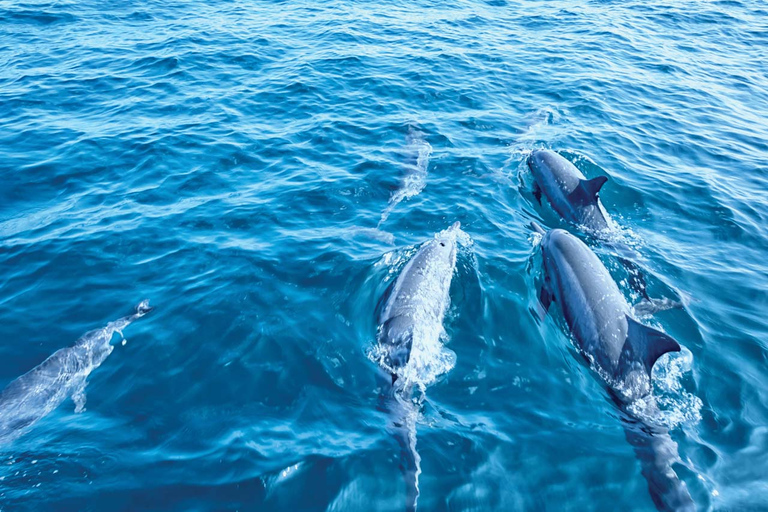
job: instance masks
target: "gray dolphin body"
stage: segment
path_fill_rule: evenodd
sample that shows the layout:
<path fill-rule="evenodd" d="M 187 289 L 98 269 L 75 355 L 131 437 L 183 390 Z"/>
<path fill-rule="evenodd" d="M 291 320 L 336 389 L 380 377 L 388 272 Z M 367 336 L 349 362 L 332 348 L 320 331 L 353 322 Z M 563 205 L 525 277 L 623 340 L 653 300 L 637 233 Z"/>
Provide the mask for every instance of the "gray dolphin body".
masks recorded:
<path fill-rule="evenodd" d="M 460 226 L 458 222 L 421 246 L 381 298 L 378 318 L 379 328 L 378 344 L 381 350 L 381 365 L 386 375 L 382 388 L 382 409 L 389 413 L 392 420 L 391 431 L 401 447 L 401 465 L 406 487 L 406 511 L 415 511 L 419 494 L 418 483 L 420 457 L 416 451 L 416 418 L 418 411 L 411 399 L 414 376 L 432 371 L 426 358 L 411 359 L 413 354 L 420 351 L 431 351 L 439 341 L 444 315 L 449 302 L 449 290 L 456 262 L 457 243 L 456 234 Z"/>
<path fill-rule="evenodd" d="M 11 441 L 23 433 L 36 422 L 52 411 L 68 397 L 72 397 L 76 404 L 76 411 L 82 412 L 85 400 L 84 389 L 88 375 L 106 359 L 114 348 L 110 343 L 115 332 L 121 332 L 128 324 L 152 310 L 146 300 L 138 305 L 134 314 L 119 319 L 100 329 L 90 331 L 84 335 L 72 346 L 58 350 L 39 365 L 10 383 L 0 394 L 0 443 Z"/>
<path fill-rule="evenodd" d="M 608 179 L 604 176 L 588 179 L 569 161 L 554 151 L 546 150 L 537 150 L 532 152 L 527 161 L 535 181 L 534 194 L 540 203 L 542 194 L 546 197 L 553 208 L 564 220 L 585 227 L 591 231 L 599 232 L 610 228 L 609 218 L 598 197 L 599 191 Z"/>
<path fill-rule="evenodd" d="M 649 424 L 631 412 L 629 407 L 634 401 L 651 397 L 651 378 L 652 368 L 657 359 L 665 353 L 680 350 L 679 344 L 666 334 L 637 322 L 631 315 L 629 306 L 609 272 L 592 250 L 577 238 L 560 228 L 545 232 L 535 223 L 534 228 L 544 236 L 540 245 L 543 256 L 544 283 L 540 291 L 539 298 L 545 312 L 553 301 L 559 304 L 567 324 L 581 350 L 593 364 L 611 391 L 612 398 L 623 413 L 623 424 L 628 441 L 632 444 L 641 463 L 642 471 L 648 482 L 651 496 L 659 511 L 695 511 L 694 503 L 684 482 L 678 478 L 672 467 L 679 459 L 676 445 L 664 427 Z M 656 405 L 650 405 L 648 412 L 652 412 Z"/>

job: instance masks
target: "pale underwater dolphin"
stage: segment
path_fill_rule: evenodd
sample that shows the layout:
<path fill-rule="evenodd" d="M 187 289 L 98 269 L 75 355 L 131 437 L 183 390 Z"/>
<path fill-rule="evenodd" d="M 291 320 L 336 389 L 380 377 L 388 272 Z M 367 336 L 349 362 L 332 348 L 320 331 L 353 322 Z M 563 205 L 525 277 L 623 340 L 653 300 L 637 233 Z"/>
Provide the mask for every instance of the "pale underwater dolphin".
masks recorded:
<path fill-rule="evenodd" d="M 411 400 L 412 386 L 425 382 L 415 382 L 414 378 L 434 372 L 429 359 L 436 357 L 434 351 L 440 352 L 439 337 L 443 330 L 442 324 L 449 301 L 449 291 L 456 263 L 457 243 L 456 237 L 461 225 L 457 222 L 422 245 L 410 259 L 397 277 L 384 293 L 379 303 L 379 332 L 378 341 L 381 357 L 380 363 L 386 375 L 382 387 L 382 408 L 388 412 L 392 419 L 392 432 L 400 444 L 402 454 L 401 463 L 406 486 L 406 511 L 415 511 L 419 494 L 418 479 L 420 472 L 420 458 L 415 448 L 417 407 Z M 430 357 L 422 357 L 422 352 L 430 352 Z"/>
<path fill-rule="evenodd" d="M 399 188 L 392 194 L 387 205 L 380 218 L 377 228 L 383 224 L 398 204 L 419 194 L 426 186 L 429 162 L 433 147 L 426 140 L 422 132 L 411 126 L 406 139 L 409 157 L 403 169 L 403 174 Z"/>
<path fill-rule="evenodd" d="M 681 351 L 680 345 L 674 339 L 662 332 L 639 323 L 631 315 L 630 307 L 609 272 L 592 250 L 579 239 L 562 229 L 556 229 L 546 232 L 534 222 L 531 226 L 543 236 L 540 246 L 543 257 L 544 281 L 538 297 L 545 312 L 553 301 L 559 304 L 567 324 L 581 350 L 596 368 L 609 389 L 611 397 L 621 410 L 626 437 L 633 446 L 642 466 L 642 472 L 648 482 L 651 496 L 658 509 L 664 511 L 694 511 L 695 506 L 685 483 L 675 473 L 672 465 L 680 461 L 676 445 L 665 427 L 651 424 L 633 414 L 629 407 L 634 401 L 650 399 L 646 412 L 652 414 L 656 407 L 652 399 L 651 369 L 659 357 L 668 352 Z"/>
<path fill-rule="evenodd" d="M 147 300 L 143 300 L 136 308 L 136 312 L 108 324 L 103 328 L 90 331 L 82 336 L 73 346 L 58 350 L 39 365 L 10 383 L 0 394 L 0 443 L 8 442 L 23 434 L 31 426 L 52 411 L 68 397 L 72 397 L 76 404 L 76 412 L 82 412 L 85 400 L 84 392 L 87 376 L 106 359 L 114 348 L 110 343 L 114 333 L 121 333 L 124 328 L 153 309 Z"/>

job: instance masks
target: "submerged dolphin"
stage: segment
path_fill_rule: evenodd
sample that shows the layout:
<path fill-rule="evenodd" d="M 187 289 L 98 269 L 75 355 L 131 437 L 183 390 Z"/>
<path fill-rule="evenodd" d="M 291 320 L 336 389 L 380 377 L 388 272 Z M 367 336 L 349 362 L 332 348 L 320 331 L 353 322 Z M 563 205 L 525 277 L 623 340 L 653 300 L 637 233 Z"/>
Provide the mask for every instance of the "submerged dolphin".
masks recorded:
<path fill-rule="evenodd" d="M 425 139 L 423 133 L 410 126 L 406 139 L 409 155 L 409 161 L 404 167 L 404 173 L 399 187 L 391 196 L 387 206 L 381 216 L 377 227 L 380 227 L 388 218 L 391 213 L 398 204 L 405 199 L 409 199 L 419 194 L 426 187 L 427 174 L 430 156 L 432 152 L 432 147 Z"/>
<path fill-rule="evenodd" d="M 87 376 L 105 360 L 114 348 L 110 343 L 114 333 L 121 333 L 127 325 L 151 311 L 148 300 L 144 300 L 136 308 L 136 312 L 108 324 L 103 328 L 91 331 L 85 334 L 72 346 L 58 350 L 39 365 L 10 383 L 0 394 L 0 443 L 7 442 L 23 434 L 26 429 L 52 411 L 68 397 L 72 397 L 76 405 L 76 412 L 82 412 L 85 401 L 84 391 Z"/>
<path fill-rule="evenodd" d="M 389 287 L 380 300 L 378 320 L 379 326 L 378 342 L 381 366 L 386 373 L 382 396 L 384 400 L 383 407 L 393 419 L 392 430 L 401 447 L 403 472 L 406 484 L 406 510 L 415 511 L 419 493 L 418 484 L 420 458 L 416 450 L 416 417 L 418 412 L 410 397 L 414 384 L 427 385 L 447 366 L 439 363 L 450 356 L 445 353 L 440 342 L 444 315 L 449 302 L 449 290 L 456 263 L 457 235 L 460 225 L 457 221 L 452 227 L 436 235 L 434 239 L 424 243 Z"/>
<path fill-rule="evenodd" d="M 680 345 L 665 333 L 639 323 L 631 315 L 629 306 L 609 272 L 591 249 L 576 237 L 561 229 L 556 229 L 546 232 L 534 222 L 532 227 L 543 236 L 540 246 L 543 256 L 544 282 L 538 297 L 545 312 L 553 301 L 559 304 L 568 326 L 581 350 L 596 368 L 610 390 L 612 399 L 622 411 L 626 436 L 639 458 L 654 502 L 659 510 L 694 510 L 694 503 L 684 482 L 677 477 L 672 466 L 679 461 L 676 445 L 664 427 L 650 424 L 632 412 L 630 405 L 650 401 L 644 416 L 654 412 L 651 379 L 652 367 L 659 357 L 668 352 L 680 351 Z"/>

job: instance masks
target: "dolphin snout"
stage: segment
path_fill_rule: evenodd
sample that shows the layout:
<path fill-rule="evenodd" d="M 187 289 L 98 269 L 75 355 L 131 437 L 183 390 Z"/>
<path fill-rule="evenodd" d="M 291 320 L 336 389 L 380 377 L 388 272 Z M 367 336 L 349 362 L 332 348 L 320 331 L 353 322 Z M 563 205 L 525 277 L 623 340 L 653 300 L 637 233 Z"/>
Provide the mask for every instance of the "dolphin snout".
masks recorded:
<path fill-rule="evenodd" d="M 149 300 L 145 299 L 136 306 L 136 313 L 140 316 L 142 316 L 150 312 L 155 308 L 149 305 Z"/>

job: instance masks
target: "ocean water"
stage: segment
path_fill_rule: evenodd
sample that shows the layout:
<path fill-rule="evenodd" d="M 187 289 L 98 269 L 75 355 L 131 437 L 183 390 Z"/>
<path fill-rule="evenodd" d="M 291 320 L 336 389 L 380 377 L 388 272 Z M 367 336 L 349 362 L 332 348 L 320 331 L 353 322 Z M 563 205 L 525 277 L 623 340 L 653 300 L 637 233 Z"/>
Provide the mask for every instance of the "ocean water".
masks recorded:
<path fill-rule="evenodd" d="M 681 297 L 687 306 L 642 319 L 675 337 L 685 349 L 660 361 L 654 373 L 656 392 L 683 462 L 677 468 L 701 510 L 768 510 L 768 162 L 768 9 L 763 1 L 604 1 L 314 2 L 85 2 L 0 2 L 0 386 L 5 386 L 90 330 L 105 327 L 148 297 L 155 310 L 114 335 L 112 354 L 90 373 L 84 395 L 67 400 L 0 448 L 0 510 L 227 510 L 292 511 L 403 510 L 405 497 L 398 444 L 387 431 L 388 417 L 377 408 L 376 367 L 369 356 L 376 339 L 375 310 L 379 297 L 419 244 L 459 220 L 464 230 L 441 340 L 456 358 L 425 390 L 414 421 L 420 467 L 418 508 L 423 511 L 528 510 L 654 510 L 648 488 L 604 386 L 579 356 L 556 311 L 540 323 L 533 314 L 540 263 L 529 222 L 563 226 L 553 213 L 533 200 L 525 159 L 533 148 L 551 148 L 571 159 L 587 177 L 609 176 L 600 198 L 619 225 L 617 236 L 640 254 L 652 296 Z M 631 302 L 636 300 L 612 252 L 593 244 Z"/>

